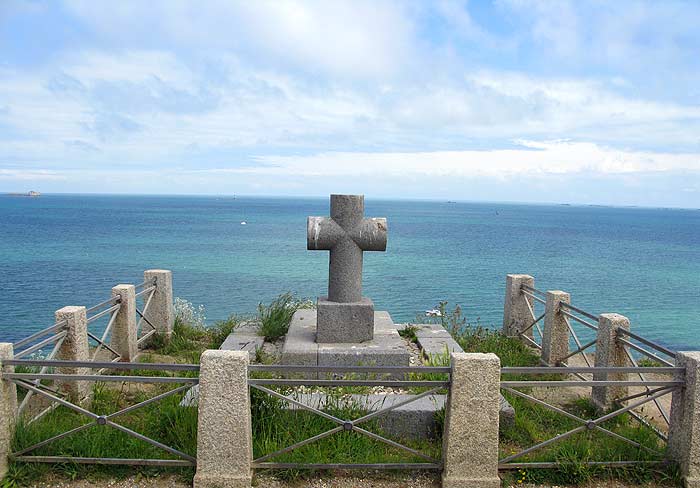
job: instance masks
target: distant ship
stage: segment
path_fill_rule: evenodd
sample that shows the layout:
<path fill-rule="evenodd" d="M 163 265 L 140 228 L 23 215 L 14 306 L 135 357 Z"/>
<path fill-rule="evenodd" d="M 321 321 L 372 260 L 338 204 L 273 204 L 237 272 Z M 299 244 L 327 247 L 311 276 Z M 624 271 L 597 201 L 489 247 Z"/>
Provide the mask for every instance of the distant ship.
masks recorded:
<path fill-rule="evenodd" d="M 32 197 L 37 197 L 41 196 L 41 193 L 36 191 L 30 191 L 26 193 L 8 193 L 9 196 L 13 196 Z"/>

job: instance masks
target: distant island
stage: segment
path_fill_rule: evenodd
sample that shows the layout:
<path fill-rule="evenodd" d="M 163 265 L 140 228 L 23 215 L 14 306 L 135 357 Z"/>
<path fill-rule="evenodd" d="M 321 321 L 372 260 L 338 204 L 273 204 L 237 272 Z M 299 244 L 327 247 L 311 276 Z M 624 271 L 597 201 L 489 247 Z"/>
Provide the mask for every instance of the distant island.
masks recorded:
<path fill-rule="evenodd" d="M 6 195 L 12 196 L 31 197 L 37 197 L 41 196 L 41 193 L 36 191 L 28 191 L 30 192 L 22 193 L 9 193 Z"/>

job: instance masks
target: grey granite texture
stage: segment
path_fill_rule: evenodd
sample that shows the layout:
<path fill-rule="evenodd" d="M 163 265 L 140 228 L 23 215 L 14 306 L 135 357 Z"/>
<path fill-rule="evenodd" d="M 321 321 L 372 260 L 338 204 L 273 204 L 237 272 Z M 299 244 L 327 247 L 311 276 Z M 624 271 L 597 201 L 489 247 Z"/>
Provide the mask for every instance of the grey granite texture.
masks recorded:
<path fill-rule="evenodd" d="M 518 274 L 508 274 L 506 284 L 506 293 L 504 305 L 503 333 L 508 336 L 515 337 L 519 337 L 520 333 L 532 322 L 532 317 L 530 313 L 530 308 L 534 310 L 534 300 L 530 297 L 522 293 L 521 286 L 524 284 L 534 288 L 535 282 L 534 278 L 530 275 Z M 533 331 L 532 328 L 524 332 L 528 337 L 533 338 Z"/>
<path fill-rule="evenodd" d="M 417 339 L 418 344 L 424 356 L 428 359 L 435 356 L 449 356 L 450 353 L 455 352 L 463 352 L 462 348 L 459 345 L 452 337 L 419 337 Z"/>
<path fill-rule="evenodd" d="M 541 357 L 544 362 L 551 366 L 558 366 L 565 359 L 569 352 L 569 331 L 567 323 L 567 317 L 561 313 L 560 303 L 570 303 L 570 295 L 562 291 L 547 291 L 546 296 L 545 313 Z"/>
<path fill-rule="evenodd" d="M 82 306 L 67 306 L 55 311 L 55 317 L 56 323 L 66 319 L 67 324 L 66 335 L 55 357 L 59 360 L 78 361 L 90 361 L 87 328 L 86 308 Z M 89 397 L 91 390 L 91 383 L 84 381 L 57 381 L 57 388 L 66 394 L 73 402 L 80 402 Z M 88 375 L 93 374 L 92 370 L 85 368 L 58 368 L 59 374 L 78 375 Z"/>
<path fill-rule="evenodd" d="M 251 465 L 252 459 L 252 443 L 251 418 L 247 368 L 249 363 L 247 351 L 206 350 L 201 356 L 197 450 L 197 467 L 193 485 L 197 488 L 229 487 L 234 488 L 250 488 L 252 479 Z"/>
<path fill-rule="evenodd" d="M 379 427 L 393 437 L 405 439 L 417 439 L 434 437 L 437 429 L 436 412 L 445 407 L 446 395 L 437 394 L 425 397 L 395 408 L 377 417 Z M 296 400 L 317 409 L 330 406 L 353 407 L 368 411 L 375 411 L 388 408 L 396 404 L 407 401 L 416 396 L 411 394 L 370 394 L 366 395 L 358 394 L 347 395 L 339 398 L 320 393 L 309 393 L 291 396 Z M 515 413 L 511 405 L 501 396 L 499 417 L 501 426 L 513 425 Z M 300 408 L 288 402 L 288 408 L 295 409 Z"/>
<path fill-rule="evenodd" d="M 359 302 L 349 302 L 345 303 L 329 301 L 326 297 L 319 297 L 317 303 L 317 315 L 318 325 L 316 339 L 317 343 L 359 343 L 372 340 L 374 332 L 374 306 L 372 301 L 364 296 Z"/>
<path fill-rule="evenodd" d="M 221 350 L 242 350 L 248 352 L 250 360 L 253 361 L 255 357 L 256 350 L 262 348 L 264 343 L 264 338 L 257 334 L 259 329 L 258 324 L 252 324 L 248 325 L 243 325 L 235 328 L 224 341 L 219 348 Z"/>
<path fill-rule="evenodd" d="M 595 360 L 595 367 L 621 367 L 628 366 L 628 359 L 624 349 L 628 347 L 617 341 L 617 332 L 619 328 L 630 329 L 630 321 L 624 316 L 613 313 L 600 314 L 597 336 Z M 614 406 L 615 400 L 628 395 L 629 388 L 625 386 L 592 386 L 592 402 L 601 410 L 606 410 Z M 598 373 L 593 373 L 593 380 L 625 381 L 629 379 L 627 374 L 621 373 Z"/>
<path fill-rule="evenodd" d="M 120 284 L 112 288 L 112 297 L 118 296 L 121 298 L 120 305 L 117 315 L 112 327 L 110 345 L 116 352 L 120 354 L 122 361 L 135 361 L 138 354 L 136 313 L 136 307 L 135 286 L 130 284 Z"/>
<path fill-rule="evenodd" d="M 466 353 L 452 353 L 452 383 L 443 436 L 443 459 L 444 465 L 442 483 L 443 488 L 500 488 L 501 484 L 498 473 L 500 361 L 496 354 Z"/>
<path fill-rule="evenodd" d="M 677 352 L 677 366 L 685 369 L 684 373 L 677 373 L 675 380 L 685 380 L 685 388 L 675 390 L 672 394 L 671 416 L 670 423 L 667 456 L 678 465 L 686 488 L 700 488 L 700 352 Z"/>
<path fill-rule="evenodd" d="M 150 281 L 155 280 L 156 284 L 156 288 L 148 308 L 144 314 L 146 318 L 156 329 L 160 333 L 169 339 L 172 334 L 175 319 L 173 295 L 172 274 L 171 270 L 163 270 L 153 269 L 144 271 L 144 281 Z"/>
<path fill-rule="evenodd" d="M 373 306 L 369 300 L 369 307 L 363 304 L 362 289 L 363 251 L 385 251 L 387 242 L 387 223 L 385 218 L 364 218 L 364 195 L 330 195 L 331 217 L 307 217 L 307 249 L 312 250 L 330 250 L 328 296 L 322 301 L 352 304 L 357 306 L 330 308 L 319 301 L 319 309 L 325 306 L 325 310 L 320 312 L 317 320 L 322 342 L 352 342 L 357 337 L 359 342 L 371 339 Z M 343 334 L 355 327 L 360 329 L 347 338 Z"/>
<path fill-rule="evenodd" d="M 410 351 L 405 347 L 404 341 L 399 335 L 396 326 L 387 312 L 374 312 L 374 336 L 372 340 L 357 344 L 345 343 L 316 343 L 316 310 L 298 310 L 293 316 L 282 351 L 281 364 L 337 366 L 409 366 Z"/>
<path fill-rule="evenodd" d="M 10 343 L 0 343 L 0 480 L 2 480 L 7 472 L 8 468 L 8 456 L 12 451 L 12 442 L 14 434 L 15 417 L 17 406 L 17 397 L 15 384 L 9 381 L 2 381 L 2 374 L 14 372 L 14 367 L 10 366 L 2 366 L 3 360 L 11 360 L 14 358 L 13 351 L 13 345 Z"/>

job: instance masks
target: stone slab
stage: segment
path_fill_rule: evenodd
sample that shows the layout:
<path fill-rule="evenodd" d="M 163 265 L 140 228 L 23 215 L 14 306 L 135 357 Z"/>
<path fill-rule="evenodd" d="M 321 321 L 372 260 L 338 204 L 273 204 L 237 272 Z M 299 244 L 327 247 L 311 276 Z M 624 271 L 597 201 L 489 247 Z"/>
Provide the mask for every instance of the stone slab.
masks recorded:
<path fill-rule="evenodd" d="M 317 303 L 317 330 L 316 341 L 320 343 L 360 343 L 372 340 L 374 331 L 374 304 L 368 297 L 362 297 L 361 301 L 342 303 L 330 301 L 325 297 L 319 297 Z"/>
<path fill-rule="evenodd" d="M 316 342 L 316 310 L 298 310 L 293 316 L 282 352 L 281 363 L 286 364 L 304 365 L 369 366 L 375 365 L 382 366 L 409 366 L 410 354 L 399 334 L 396 326 L 388 313 L 380 311 L 374 313 L 374 336 L 372 340 L 357 344 L 343 343 L 326 343 L 320 344 Z"/>
<path fill-rule="evenodd" d="M 235 328 L 224 341 L 219 348 L 221 350 L 243 350 L 248 352 L 250 360 L 253 361 L 255 357 L 256 349 L 263 347 L 264 342 L 264 338 L 258 335 L 258 326 L 255 324 L 247 324 Z"/>
<path fill-rule="evenodd" d="M 308 366 L 318 366 L 318 345 L 316 342 L 316 311 L 309 309 L 302 309 L 295 312 L 291 321 L 285 340 L 281 355 L 281 364 L 288 364 Z"/>
<path fill-rule="evenodd" d="M 224 341 L 219 348 L 219 350 L 240 350 L 248 352 L 250 362 L 254 361 L 257 348 L 262 348 L 264 343 L 264 338 L 257 334 L 258 329 L 258 325 L 253 323 L 248 323 L 239 326 L 234 329 Z M 195 385 L 187 391 L 180 402 L 180 406 L 196 406 L 198 401 L 199 389 L 199 385 Z"/>
<path fill-rule="evenodd" d="M 438 428 L 436 413 L 445 407 L 446 395 L 431 395 L 395 408 L 377 417 L 380 428 L 391 435 L 403 439 L 421 439 L 434 437 Z M 294 395 L 294 398 L 302 403 L 317 409 L 329 406 L 354 407 L 371 412 L 389 408 L 398 403 L 405 402 L 416 396 L 411 394 L 373 394 L 365 395 L 357 394 L 347 395 L 340 398 L 333 397 L 320 393 Z M 501 396 L 499 419 L 501 427 L 513 426 L 515 416 L 515 412 L 512 406 Z M 290 403 L 286 403 L 288 408 L 293 410 L 301 408 Z"/>
<path fill-rule="evenodd" d="M 417 338 L 451 338 L 450 334 L 442 325 L 438 324 L 411 324 L 411 326 L 415 328 L 415 334 Z"/>
<path fill-rule="evenodd" d="M 448 355 L 453 352 L 463 352 L 463 350 L 455 340 L 450 337 L 418 337 L 417 339 L 419 347 L 421 348 L 423 355 L 427 358 L 437 355 L 443 356 Z"/>

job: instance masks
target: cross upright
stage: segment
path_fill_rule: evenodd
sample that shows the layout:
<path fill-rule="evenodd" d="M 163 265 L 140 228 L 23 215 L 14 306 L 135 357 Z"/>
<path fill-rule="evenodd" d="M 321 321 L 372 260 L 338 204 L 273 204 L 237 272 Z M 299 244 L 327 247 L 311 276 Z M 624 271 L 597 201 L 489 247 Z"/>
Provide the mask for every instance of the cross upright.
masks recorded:
<path fill-rule="evenodd" d="M 318 304 L 318 321 L 317 342 L 360 342 L 373 338 L 374 309 L 371 300 L 362 297 L 362 268 L 364 251 L 385 251 L 387 242 L 387 222 L 385 218 L 364 218 L 364 195 L 331 195 L 330 202 L 331 208 L 330 217 L 307 217 L 307 249 L 312 250 L 330 250 L 328 297 L 320 297 Z"/>

